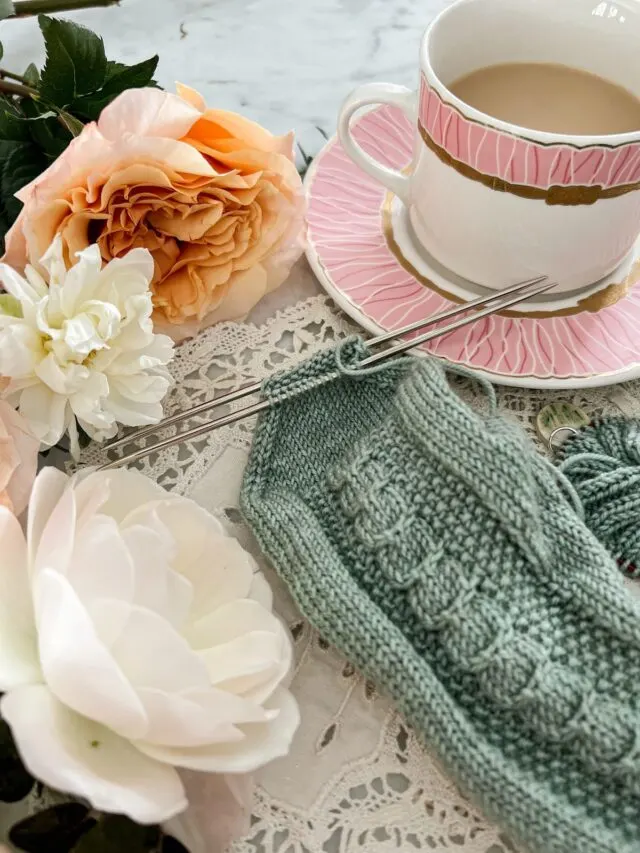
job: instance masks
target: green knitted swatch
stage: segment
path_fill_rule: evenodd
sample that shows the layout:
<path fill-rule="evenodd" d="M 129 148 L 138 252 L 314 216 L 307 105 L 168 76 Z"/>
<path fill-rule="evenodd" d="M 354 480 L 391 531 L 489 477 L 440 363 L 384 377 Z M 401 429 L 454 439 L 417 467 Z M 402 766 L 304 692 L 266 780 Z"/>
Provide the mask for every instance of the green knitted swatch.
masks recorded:
<path fill-rule="evenodd" d="M 582 429 L 563 444 L 559 457 L 559 468 L 570 480 L 579 496 L 584 509 L 586 524 L 614 556 L 624 574 L 632 578 L 640 578 L 640 422 L 632 419 L 608 418 L 597 421 Z"/>
<path fill-rule="evenodd" d="M 401 359 L 370 372 L 356 369 L 365 347 L 354 339 L 266 383 L 263 395 L 277 402 L 260 419 L 242 490 L 242 509 L 262 547 L 291 590 L 302 612 L 320 632 L 391 696 L 462 790 L 518 841 L 535 853 L 640 853 L 640 654 L 640 606 L 627 594 L 614 560 L 580 519 L 575 494 L 564 478 L 532 450 L 522 433 L 495 416 L 481 417 L 451 391 L 441 364 L 429 359 Z"/>

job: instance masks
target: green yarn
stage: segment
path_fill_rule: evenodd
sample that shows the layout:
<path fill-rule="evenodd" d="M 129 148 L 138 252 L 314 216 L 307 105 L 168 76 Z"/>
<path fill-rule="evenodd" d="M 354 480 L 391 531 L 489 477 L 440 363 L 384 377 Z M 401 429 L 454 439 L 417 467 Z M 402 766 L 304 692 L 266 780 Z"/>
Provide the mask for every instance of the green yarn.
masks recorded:
<path fill-rule="evenodd" d="M 586 524 L 615 557 L 625 576 L 640 578 L 640 421 L 620 418 L 610 418 L 597 421 L 584 428 L 565 442 L 561 450 L 559 468 L 572 483 L 583 505 Z"/>
<path fill-rule="evenodd" d="M 279 401 L 260 418 L 243 486 L 242 508 L 262 547 L 290 588 L 300 608 L 321 633 L 392 697 L 460 787 L 513 837 L 534 853 L 638 853 L 640 849 L 640 756 L 639 752 L 640 658 L 628 652 L 640 647 L 640 605 L 628 594 L 612 557 L 578 517 L 563 477 L 532 450 L 523 433 L 496 417 L 483 418 L 461 402 L 449 387 L 442 367 L 434 360 L 406 358 L 370 373 L 356 368 L 366 349 L 358 340 L 352 340 L 265 384 L 264 396 Z"/>

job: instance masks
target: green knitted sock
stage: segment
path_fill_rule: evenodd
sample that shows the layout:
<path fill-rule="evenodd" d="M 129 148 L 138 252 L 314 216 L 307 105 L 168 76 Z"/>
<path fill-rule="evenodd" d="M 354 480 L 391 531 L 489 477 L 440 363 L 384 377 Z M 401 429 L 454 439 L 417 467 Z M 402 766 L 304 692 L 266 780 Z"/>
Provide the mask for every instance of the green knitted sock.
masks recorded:
<path fill-rule="evenodd" d="M 450 389 L 441 365 L 430 359 L 402 359 L 374 372 L 356 369 L 365 350 L 359 341 L 351 341 L 265 384 L 264 395 L 278 402 L 260 418 L 242 490 L 242 507 L 250 526 L 309 620 L 352 661 L 389 693 L 462 789 L 513 836 L 536 853 L 640 853 L 640 756 L 639 752 L 640 658 L 628 651 L 640 647 L 640 606 L 627 593 L 610 553 L 585 526 L 557 473 L 533 450 L 522 433 L 496 417 L 483 418 L 459 400 Z"/>

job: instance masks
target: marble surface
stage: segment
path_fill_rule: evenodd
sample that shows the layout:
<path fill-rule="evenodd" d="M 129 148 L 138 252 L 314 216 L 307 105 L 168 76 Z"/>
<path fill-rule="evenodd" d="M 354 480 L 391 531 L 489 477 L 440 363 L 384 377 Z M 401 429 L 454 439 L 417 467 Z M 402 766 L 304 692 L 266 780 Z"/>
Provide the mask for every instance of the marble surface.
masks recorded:
<path fill-rule="evenodd" d="M 295 128 L 300 144 L 308 154 L 315 154 L 335 129 L 337 111 L 342 99 L 358 84 L 376 79 L 411 85 L 417 83 L 417 59 L 421 31 L 447 0 L 245 0 L 121 0 L 121 6 L 76 12 L 72 17 L 103 35 L 109 58 L 129 62 L 139 61 L 156 52 L 160 55 L 158 79 L 168 89 L 179 79 L 200 90 L 211 105 L 240 111 L 278 134 Z M 42 62 L 44 50 L 34 18 L 0 23 L 0 39 L 5 47 L 4 67 L 21 70 L 31 61 Z"/>
<path fill-rule="evenodd" d="M 428 22 L 449 0 L 240 0 L 121 0 L 121 5 L 80 11 L 68 16 L 103 36 L 109 59 L 132 63 L 158 52 L 160 59 L 157 75 L 160 84 L 170 90 L 178 79 L 201 91 L 210 105 L 236 110 L 279 134 L 294 128 L 299 145 L 309 157 L 315 155 L 335 131 L 337 114 L 342 100 L 356 85 L 378 79 L 412 86 L 417 83 L 419 40 Z M 0 22 L 0 40 L 5 48 L 1 66 L 20 72 L 32 61 L 40 67 L 44 60 L 44 46 L 35 18 Z M 248 318 L 258 324 L 279 308 L 319 291 L 319 286 L 304 259 L 299 262 L 286 284 L 259 304 Z"/>

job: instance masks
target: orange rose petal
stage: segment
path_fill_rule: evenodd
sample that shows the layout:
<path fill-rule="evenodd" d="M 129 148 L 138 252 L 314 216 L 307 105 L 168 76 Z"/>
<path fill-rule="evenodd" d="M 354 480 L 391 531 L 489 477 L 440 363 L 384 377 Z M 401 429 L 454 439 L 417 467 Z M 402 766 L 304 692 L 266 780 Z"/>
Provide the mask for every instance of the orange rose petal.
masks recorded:
<path fill-rule="evenodd" d="M 186 330 L 220 319 L 242 316 L 263 294 L 283 278 L 300 251 L 299 235 L 302 228 L 301 181 L 291 160 L 291 135 L 278 138 L 243 117 L 221 110 L 207 110 L 196 91 L 180 87 L 181 98 L 158 91 L 139 90 L 119 96 L 103 114 L 100 126 L 88 125 L 50 169 L 23 191 L 26 209 L 7 236 L 7 251 L 16 266 L 23 266 L 27 256 L 36 263 L 57 233 L 61 233 L 66 262 L 91 239 L 97 239 L 105 261 L 138 246 L 146 247 L 154 258 L 154 315 L 180 327 L 171 332 L 174 339 L 184 335 Z"/>
<path fill-rule="evenodd" d="M 75 257 L 76 253 L 81 251 L 89 245 L 89 232 L 93 221 L 102 222 L 107 219 L 106 214 L 91 214 L 85 211 L 72 214 L 65 219 L 59 230 L 70 257 L 71 258 Z"/>
<path fill-rule="evenodd" d="M 172 190 L 172 185 L 166 173 L 160 167 L 143 164 L 135 164 L 113 172 L 100 189 L 100 206 L 105 207 L 108 203 L 109 199 L 116 190 L 123 189 L 129 195 L 137 185 L 141 184 L 147 187 L 162 188 Z"/>
<path fill-rule="evenodd" d="M 27 254 L 23 264 L 28 261 L 41 271 L 44 271 L 39 262 L 54 239 L 69 212 L 69 207 L 67 201 L 61 199 L 33 212 L 24 219 L 23 229 L 26 240 Z M 68 257 L 68 250 L 64 253 Z M 66 263 L 70 263 L 69 256 Z"/>
<path fill-rule="evenodd" d="M 185 266 L 180 271 L 172 273 L 157 287 L 157 305 L 163 308 L 163 312 L 170 322 L 180 322 L 180 318 L 200 316 L 207 297 L 211 298 L 211 292 L 206 289 L 197 270 L 191 266 Z"/>
<path fill-rule="evenodd" d="M 39 206 L 55 201 L 68 188 L 83 185 L 95 164 L 100 161 L 105 141 L 94 122 L 84 126 L 82 133 L 71 141 L 61 156 L 56 159 L 52 165 L 29 184 L 21 188 L 16 195 L 25 205 L 36 200 Z"/>
<path fill-rule="evenodd" d="M 174 139 L 184 135 L 199 116 L 199 111 L 181 97 L 153 88 L 127 89 L 111 102 L 101 113 L 98 124 L 99 131 L 109 140 L 119 140 L 124 135 L 133 135 L 138 138 L 165 138 Z"/>
<path fill-rule="evenodd" d="M 203 210 L 190 214 L 186 219 L 161 213 L 152 213 L 149 217 L 150 224 L 156 229 L 173 236 L 182 241 L 189 242 L 201 239 L 212 226 L 219 220 L 223 213 L 222 205 L 217 203 L 209 206 Z"/>
<path fill-rule="evenodd" d="M 196 268 L 209 264 L 218 265 L 222 263 L 226 263 L 226 259 L 221 260 L 212 258 L 210 247 L 205 243 L 196 243 L 194 244 L 184 245 L 175 261 L 172 272 L 177 272 L 187 265 Z"/>
<path fill-rule="evenodd" d="M 1 260 L 22 272 L 27 261 L 27 242 L 23 228 L 25 219 L 25 214 L 23 208 L 14 224 L 5 236 L 5 252 Z"/>
<path fill-rule="evenodd" d="M 176 85 L 176 91 L 178 95 L 200 112 L 203 112 L 206 108 L 206 103 L 203 97 L 195 90 L 184 84 L 177 82 Z"/>
<path fill-rule="evenodd" d="M 267 288 L 267 274 L 262 266 L 257 265 L 250 270 L 235 274 L 229 283 L 228 290 L 218 306 L 204 317 L 204 325 L 208 326 L 218 322 L 242 319 L 256 304 L 265 295 Z"/>
<path fill-rule="evenodd" d="M 177 258 L 179 257 L 180 251 L 175 240 L 167 239 L 162 244 L 152 251 L 155 266 L 154 283 L 161 281 L 171 272 L 175 265 Z"/>
<path fill-rule="evenodd" d="M 210 126 L 210 136 L 229 137 L 242 140 L 246 146 L 267 152 L 283 153 L 289 150 L 290 141 L 289 136 L 283 137 L 276 137 L 256 123 L 236 113 L 224 110 L 208 109 L 204 113 L 202 118 L 197 124 L 205 123 Z M 190 130 L 188 135 L 193 134 L 194 126 Z"/>

